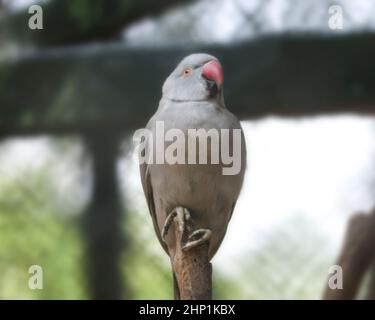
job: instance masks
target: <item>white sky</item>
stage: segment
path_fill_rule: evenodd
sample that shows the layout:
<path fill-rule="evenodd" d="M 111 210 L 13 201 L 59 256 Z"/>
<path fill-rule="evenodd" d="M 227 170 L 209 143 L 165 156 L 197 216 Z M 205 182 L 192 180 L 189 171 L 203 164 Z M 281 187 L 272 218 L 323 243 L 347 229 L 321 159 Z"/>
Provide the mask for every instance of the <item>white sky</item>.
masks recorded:
<path fill-rule="evenodd" d="M 331 245 L 335 248 L 339 245 L 347 217 L 356 210 L 368 210 L 374 204 L 370 185 L 375 177 L 373 156 L 375 149 L 374 131 L 375 127 L 375 120 L 348 116 L 322 117 L 302 120 L 284 120 L 272 118 L 257 122 L 244 123 L 249 154 L 248 161 L 248 170 L 243 191 L 240 198 L 232 221 L 227 240 L 218 256 L 218 260 L 225 262 L 226 255 L 239 254 L 243 245 L 256 247 L 264 232 L 270 230 L 291 216 L 302 216 L 314 223 L 319 232 L 326 234 L 332 241 Z"/>

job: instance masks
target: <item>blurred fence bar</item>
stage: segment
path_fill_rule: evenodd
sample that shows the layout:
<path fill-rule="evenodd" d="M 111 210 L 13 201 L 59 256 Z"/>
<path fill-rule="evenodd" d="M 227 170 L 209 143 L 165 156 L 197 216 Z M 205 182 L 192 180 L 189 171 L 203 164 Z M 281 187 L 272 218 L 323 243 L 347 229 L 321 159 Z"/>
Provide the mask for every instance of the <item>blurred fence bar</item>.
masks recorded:
<path fill-rule="evenodd" d="M 118 186 L 116 172 L 116 165 L 119 140 L 120 136 L 110 135 L 106 132 L 98 132 L 95 134 L 85 136 L 86 140 L 86 144 L 92 157 L 94 179 L 93 194 L 91 202 L 84 217 L 84 233 L 85 243 L 87 247 L 86 253 L 88 258 L 86 268 L 88 275 L 89 285 L 94 299 L 121 299 L 123 294 L 122 277 L 120 273 L 119 259 L 124 245 L 122 236 L 121 223 L 122 219 Z"/>
<path fill-rule="evenodd" d="M 80 46 L 57 49 L 46 49 L 0 62 L 0 135 L 13 135 L 49 133 L 55 134 L 78 133 L 109 128 L 127 131 L 142 127 L 147 119 L 155 110 L 161 94 L 160 85 L 180 58 L 192 52 L 203 51 L 219 56 L 226 70 L 226 101 L 231 110 L 242 119 L 256 118 L 272 114 L 280 116 L 301 116 L 344 112 L 371 114 L 375 112 L 375 60 L 375 33 L 336 36 L 304 35 L 272 36 L 228 47 L 207 47 L 164 49 L 133 49 L 121 44 L 103 46 Z"/>

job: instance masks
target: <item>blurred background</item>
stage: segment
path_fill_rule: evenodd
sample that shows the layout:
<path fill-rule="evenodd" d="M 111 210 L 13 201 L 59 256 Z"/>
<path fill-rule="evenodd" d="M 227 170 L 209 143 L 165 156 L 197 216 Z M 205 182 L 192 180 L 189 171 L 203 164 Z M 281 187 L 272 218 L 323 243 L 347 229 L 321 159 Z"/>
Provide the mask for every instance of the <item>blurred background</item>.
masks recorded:
<path fill-rule="evenodd" d="M 327 280 L 329 267 L 334 264 L 339 253 L 348 219 L 354 212 L 370 210 L 374 206 L 375 104 L 375 2 L 370 0 L 304 1 L 278 0 L 172 0 L 162 1 L 140 0 L 44 0 L 0 0 L 0 299 L 89 299 L 93 298 L 136 299 L 172 299 L 172 282 L 169 261 L 156 239 L 141 187 L 132 138 L 133 131 L 144 126 L 157 107 L 163 81 L 183 56 L 193 52 L 206 52 L 216 55 L 222 62 L 226 75 L 225 94 L 227 107 L 242 120 L 248 148 L 248 166 L 244 186 L 223 244 L 214 259 L 214 299 L 320 299 Z M 30 265 L 40 265 L 43 269 L 43 290 L 31 290 L 28 286 Z M 43 16 L 42 29 L 30 29 L 29 21 L 35 12 L 28 9 L 35 4 L 41 5 Z M 370 274 L 361 289 L 360 297 L 365 297 Z"/>

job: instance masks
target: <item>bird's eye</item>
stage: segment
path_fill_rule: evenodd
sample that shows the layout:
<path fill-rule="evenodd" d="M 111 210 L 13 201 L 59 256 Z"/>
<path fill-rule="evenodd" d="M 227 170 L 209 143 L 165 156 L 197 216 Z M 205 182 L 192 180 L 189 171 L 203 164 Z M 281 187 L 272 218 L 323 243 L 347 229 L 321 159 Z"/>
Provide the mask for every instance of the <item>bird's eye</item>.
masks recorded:
<path fill-rule="evenodd" d="M 183 76 L 188 77 L 186 76 L 191 76 L 193 72 L 193 69 L 191 68 L 186 68 L 185 70 L 184 68 L 183 75 Z"/>

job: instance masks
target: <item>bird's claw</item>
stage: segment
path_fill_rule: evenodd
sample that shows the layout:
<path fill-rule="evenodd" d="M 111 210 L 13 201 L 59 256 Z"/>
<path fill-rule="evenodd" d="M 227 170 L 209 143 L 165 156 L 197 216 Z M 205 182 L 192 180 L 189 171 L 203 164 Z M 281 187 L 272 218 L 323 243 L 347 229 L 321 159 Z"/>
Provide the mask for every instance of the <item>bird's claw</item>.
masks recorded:
<path fill-rule="evenodd" d="M 178 220 L 178 225 L 180 229 L 181 233 L 185 231 L 185 220 L 190 220 L 191 218 L 189 211 L 185 208 L 181 207 L 176 207 L 169 213 L 165 221 L 162 231 L 162 238 L 165 243 L 166 241 L 166 237 L 171 226 L 175 218 L 179 219 Z"/>
<path fill-rule="evenodd" d="M 192 234 L 189 235 L 188 240 L 189 240 L 182 248 L 183 251 L 187 251 L 202 244 L 203 243 L 210 240 L 212 234 L 211 230 L 207 229 L 197 229 L 199 230 L 195 230 Z M 197 238 L 199 239 L 193 240 L 192 239 L 199 235 L 201 237 Z"/>
<path fill-rule="evenodd" d="M 169 213 L 165 221 L 162 231 L 162 238 L 165 243 L 166 241 L 166 237 L 171 226 L 174 220 L 177 219 L 177 223 L 180 233 L 182 234 L 188 229 L 187 231 L 190 231 L 189 225 L 186 224 L 191 218 L 189 211 L 183 207 L 176 207 Z M 187 251 L 205 242 L 210 240 L 212 234 L 211 230 L 207 229 L 197 229 L 188 236 L 188 240 L 185 244 L 181 243 L 182 250 Z"/>

